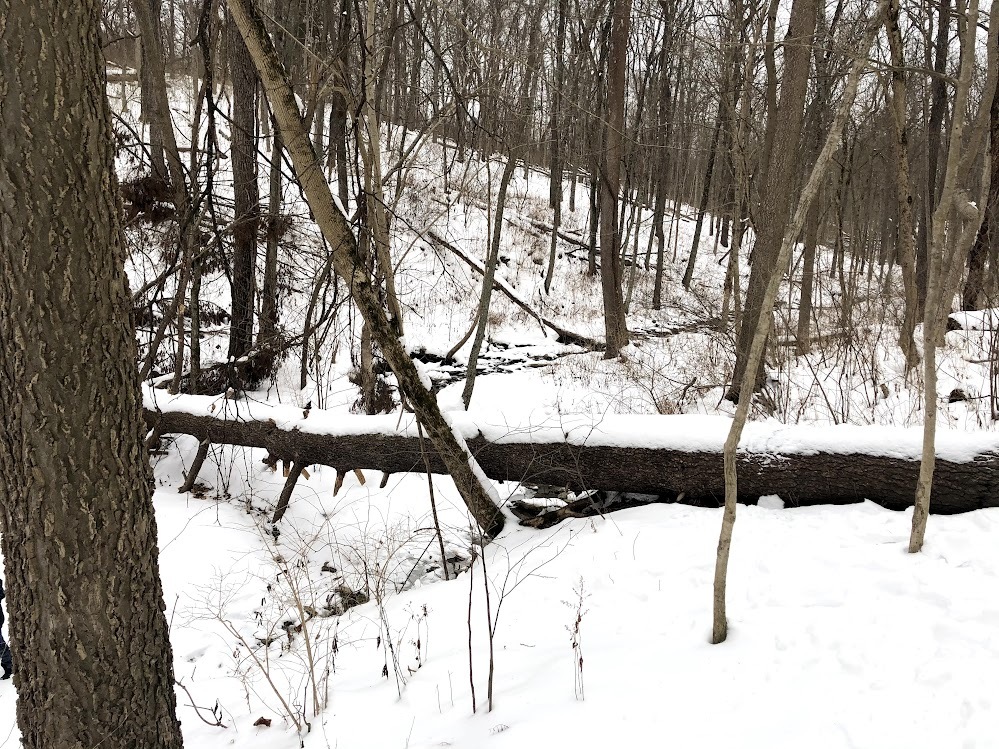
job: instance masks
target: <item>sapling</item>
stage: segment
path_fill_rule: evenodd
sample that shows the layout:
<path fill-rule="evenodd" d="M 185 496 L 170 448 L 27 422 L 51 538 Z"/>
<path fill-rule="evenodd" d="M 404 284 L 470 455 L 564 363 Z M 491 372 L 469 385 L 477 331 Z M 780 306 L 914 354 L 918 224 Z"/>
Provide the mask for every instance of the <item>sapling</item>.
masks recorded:
<path fill-rule="evenodd" d="M 570 640 L 572 651 L 574 675 L 574 688 L 576 699 L 580 701 L 585 700 L 583 674 L 584 660 L 581 645 L 581 625 L 583 618 L 588 611 L 584 606 L 585 600 L 590 597 L 585 591 L 585 585 L 584 580 L 581 576 L 576 587 L 572 588 L 576 596 L 576 601 L 562 601 L 567 607 L 575 609 L 573 622 L 565 627 L 570 635 Z"/>

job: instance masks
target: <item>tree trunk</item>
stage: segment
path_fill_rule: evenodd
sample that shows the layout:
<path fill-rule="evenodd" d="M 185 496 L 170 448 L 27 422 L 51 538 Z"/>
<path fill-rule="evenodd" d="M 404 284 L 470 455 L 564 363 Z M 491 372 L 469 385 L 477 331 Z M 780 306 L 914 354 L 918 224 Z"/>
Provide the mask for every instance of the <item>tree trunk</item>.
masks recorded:
<path fill-rule="evenodd" d="M 667 443 L 683 444 L 682 420 L 672 438 L 663 434 L 663 425 L 670 425 L 670 416 L 628 416 L 631 438 L 620 439 L 613 417 L 600 423 L 615 436 L 612 444 L 601 444 L 597 432 L 584 445 L 565 440 L 564 433 L 542 428 L 531 430 L 531 442 L 511 442 L 486 425 L 467 442 L 485 474 L 495 480 L 547 484 L 579 491 L 590 489 L 660 495 L 663 500 L 674 501 L 682 494 L 683 501 L 717 507 L 726 495 L 721 445 L 726 427 L 720 421 L 715 436 L 716 448 L 693 451 L 669 447 L 643 448 L 643 434 L 662 435 Z M 277 459 L 329 466 L 346 473 L 356 468 L 392 473 L 417 472 L 448 473 L 440 454 L 420 438 L 415 427 L 391 434 L 398 426 L 398 417 L 345 416 L 350 433 L 336 436 L 309 433 L 288 422 L 289 408 L 253 405 L 253 413 L 225 419 L 206 412 L 203 405 L 192 407 L 203 415 L 178 411 L 146 411 L 147 426 L 164 434 L 188 434 L 206 442 L 261 448 Z M 780 453 L 744 445 L 737 455 L 739 501 L 752 501 L 760 496 L 778 494 L 790 505 L 839 504 L 870 500 L 897 511 L 912 506 L 919 469 L 918 443 L 909 456 L 826 452 L 828 433 L 825 428 L 793 427 L 794 440 L 788 440 L 787 425 L 774 425 L 775 442 L 796 446 Z M 932 504 L 933 512 L 955 513 L 999 505 L 999 457 L 992 450 L 989 434 L 984 434 L 966 462 L 938 459 Z M 896 447 L 913 443 L 912 430 L 901 428 L 886 440 Z M 760 425 L 753 444 L 768 445 L 766 427 Z M 310 419 L 326 417 L 313 409 Z"/>
<path fill-rule="evenodd" d="M 682 280 L 682 284 L 685 289 L 689 289 L 692 280 L 704 218 L 708 207 L 720 135 L 724 124 L 722 110 L 724 105 L 720 103 L 713 131 L 709 153 L 695 226 L 694 235 L 690 252 Z M 721 96 L 726 96 L 728 92 L 723 92 Z M 727 56 L 725 66 L 728 70 Z"/>
<path fill-rule="evenodd" d="M 140 108 L 142 121 L 149 123 L 149 150 L 152 174 L 162 180 L 170 179 L 165 160 L 163 137 L 160 124 L 154 113 L 153 76 L 160 76 L 164 74 L 161 56 L 159 69 L 151 58 L 149 43 L 142 41 L 140 55 Z M 146 7 L 152 18 L 160 19 L 161 0 L 135 0 L 146 2 Z M 159 23 L 157 19 L 155 39 L 159 40 Z"/>
<path fill-rule="evenodd" d="M 226 38 L 232 85 L 231 155 L 233 178 L 234 208 L 232 288 L 232 312 L 228 355 L 231 359 L 241 357 L 249 351 L 253 342 L 254 291 L 256 284 L 257 231 L 259 220 L 259 198 L 256 139 L 257 87 L 256 75 L 250 56 L 235 24 L 229 18 L 226 24 Z"/>
<path fill-rule="evenodd" d="M 993 263 L 999 255 L 999 87 L 991 102 L 989 127 L 990 133 L 990 169 L 991 173 L 989 195 L 984 219 L 968 258 L 968 272 L 962 295 L 963 309 L 969 310 L 981 309 L 986 306 L 988 297 L 985 290 L 985 268 L 987 259 L 991 258 Z M 989 32 L 994 36 L 999 35 L 999 22 Z"/>
<path fill-rule="evenodd" d="M 390 321 L 397 335 L 402 335 L 404 331 L 402 312 L 396 292 L 394 270 L 391 257 L 388 210 L 383 188 L 379 115 L 374 103 L 377 99 L 376 88 L 380 83 L 375 76 L 374 60 L 376 48 L 375 10 L 375 0 L 368 0 L 365 17 L 364 60 L 363 70 L 365 95 L 362 106 L 362 114 L 365 136 L 361 153 L 364 164 L 364 196 L 366 203 L 365 215 L 369 230 L 368 234 L 376 268 L 376 279 L 384 285 L 384 292 Z"/>
<path fill-rule="evenodd" d="M 804 234 L 804 245 L 802 259 L 802 276 L 799 299 L 799 306 L 796 330 L 796 354 L 800 356 L 810 352 L 810 318 L 812 314 L 812 303 L 817 241 L 820 218 L 820 206 L 816 200 L 810 210 L 806 222 Z"/>
<path fill-rule="evenodd" d="M 351 37 L 351 16 L 353 4 L 350 0 L 342 0 L 341 6 L 337 48 L 340 65 L 340 86 L 343 90 L 334 90 L 330 104 L 330 148 L 331 158 L 335 158 L 338 191 L 338 195 L 342 207 L 346 208 L 349 199 L 348 178 L 348 147 L 347 143 L 348 121 L 348 103 L 345 93 L 350 87 L 349 72 L 350 68 L 349 41 Z"/>
<path fill-rule="evenodd" d="M 443 458 L 460 494 L 485 535 L 492 538 L 503 529 L 504 519 L 496 501 L 476 472 L 474 460 L 442 414 L 433 395 L 423 386 L 419 373 L 395 334 L 375 291 L 346 217 L 336 205 L 323 174 L 286 74 L 261 18 L 250 0 L 230 0 L 229 8 L 248 46 L 282 132 L 298 178 L 314 216 L 332 250 L 334 268 L 341 277 L 349 280 L 351 294 L 364 320 L 396 376 L 400 387 Z"/>
<path fill-rule="evenodd" d="M 781 78 L 781 90 L 772 124 L 774 131 L 772 148 L 762 187 L 759 211 L 755 225 L 757 236 L 752 255 L 752 266 L 740 333 L 737 339 L 736 363 L 731 385 L 726 398 L 738 400 L 742 381 L 747 376 L 757 389 L 763 382 L 762 357 L 754 369 L 746 369 L 754 333 L 761 324 L 761 315 L 772 313 L 764 308 L 764 295 L 771 276 L 778 267 L 776 262 L 791 211 L 798 175 L 798 154 L 809 73 L 812 38 L 816 24 L 818 0 L 793 0 L 787 36 L 784 41 L 784 68 Z"/>
<path fill-rule="evenodd" d="M 553 229 L 544 284 L 545 294 L 550 294 L 557 251 L 558 231 L 561 225 L 563 189 L 562 102 L 562 91 L 565 79 L 564 62 L 564 46 L 568 6 L 568 0 L 557 0 L 557 29 L 553 53 L 555 58 L 555 71 L 554 75 L 550 124 L 551 135 L 550 182 L 550 202 L 553 212 Z"/>
<path fill-rule="evenodd" d="M 502 234 L 502 226 L 508 188 L 516 168 L 516 160 L 512 151 L 508 155 L 501 179 L 498 192 L 495 214 L 493 220 L 491 243 L 484 267 L 482 286 L 477 314 L 477 323 L 475 335 L 469 355 L 465 384 L 462 393 L 462 400 L 466 411 L 468 410 L 474 387 L 478 358 L 485 335 L 488 319 L 488 314 Z"/>
<path fill-rule="evenodd" d="M 182 261 L 181 271 L 170 312 L 165 316 L 150 346 L 149 352 L 140 372 L 140 379 L 144 379 L 151 369 L 159 346 L 162 341 L 171 317 L 175 315 L 178 335 L 174 383 L 178 387 L 183 368 L 184 330 L 184 307 L 193 259 L 193 246 L 197 229 L 197 219 L 190 189 L 184 170 L 170 114 L 166 76 L 159 30 L 159 18 L 152 13 L 158 11 L 159 3 L 155 1 L 153 9 L 145 0 L 134 0 L 133 7 L 140 31 L 144 58 L 148 64 L 144 83 L 149 89 L 149 114 L 152 126 L 157 128 L 165 154 L 167 173 L 169 177 L 171 198 L 175 209 L 178 226 L 180 254 Z"/>
<path fill-rule="evenodd" d="M 102 16 L 97 3 L 65 3 L 52 0 L 3 0 L 0 4 L 0 88 L 5 94 L 0 120 L 0 273 L 10 281 L 0 286 L 0 464 L 0 509 L 21 743 L 30 749 L 113 746 L 179 749 L 183 744 L 175 710 L 173 664 L 158 568 L 158 550 L 150 487 L 152 479 L 143 447 L 134 330 L 127 315 L 131 304 L 124 267 L 126 249 L 121 235 L 110 116 L 105 89 L 105 59 L 98 43 Z"/>
<path fill-rule="evenodd" d="M 656 253 L 656 263 L 652 302 L 652 309 L 659 311 L 662 306 L 662 287 L 665 264 L 665 248 L 666 240 L 664 222 L 667 194 L 669 165 L 676 160 L 670 158 L 668 146 L 671 140 L 675 111 L 671 85 L 671 73 L 667 64 L 666 51 L 664 46 L 659 68 L 661 76 L 657 116 L 659 133 L 657 138 L 658 152 L 656 156 L 655 195 L 653 218 L 653 231 L 657 248 Z M 682 71 L 677 70 L 678 78 Z M 678 194 L 675 199 L 680 199 Z"/>
<path fill-rule="evenodd" d="M 927 262 L 927 282 L 924 309 L 924 410 L 923 453 L 910 534 L 909 553 L 916 553 L 922 550 L 934 479 L 937 399 L 936 348 L 943 340 L 946 319 L 972 243 L 980 228 L 989 187 L 990 171 L 985 169 L 982 200 L 972 202 L 963 186 L 969 182 L 971 167 L 977 156 L 976 142 L 980 144 L 987 128 L 989 112 L 983 108 L 971 131 L 968 145 L 964 143 L 965 114 L 975 66 L 975 41 L 979 7 L 978 0 L 970 0 L 966 16 L 958 16 L 962 50 L 961 71 L 956 87 L 953 119 L 941 193 L 932 221 L 932 235 Z M 993 96 L 996 90 L 999 41 L 995 36 L 999 0 L 993 0 L 989 33 L 986 97 Z"/>
<path fill-rule="evenodd" d="M 626 64 L 632 0 L 614 0 L 613 5 L 607 69 L 607 109 L 603 156 L 600 178 L 600 244 L 601 276 L 606 342 L 605 359 L 615 358 L 629 341 L 624 309 L 618 217 L 618 205 L 620 194 L 620 177 L 623 158 L 624 113 L 626 81 Z"/>
<path fill-rule="evenodd" d="M 200 297 L 203 272 L 202 262 L 198 257 L 192 261 L 191 276 L 190 305 L 191 327 L 190 360 L 189 379 L 192 393 L 197 393 L 202 371 L 201 344 L 201 301 Z"/>
<path fill-rule="evenodd" d="M 917 244 L 916 269 L 918 317 L 922 315 L 927 294 L 928 270 L 933 218 L 938 201 L 938 190 L 940 155 L 943 144 L 942 130 L 947 108 L 947 83 L 944 79 L 947 69 L 947 61 L 950 48 L 951 0 L 938 0 L 937 34 L 934 46 L 934 74 L 929 81 L 931 105 L 927 131 L 927 171 L 926 198 L 924 202 L 924 218 L 920 225 Z"/>
<path fill-rule="evenodd" d="M 269 180 L 265 260 L 262 286 L 260 292 L 260 315 L 256 346 L 263 348 L 270 347 L 276 340 L 279 316 L 277 289 L 279 243 L 281 227 L 282 185 L 281 165 L 283 156 L 283 132 L 275 125 L 273 128 Z"/>
<path fill-rule="evenodd" d="M 894 156 L 896 164 L 897 228 L 896 246 L 898 259 L 902 270 L 904 305 L 904 316 L 899 342 L 908 370 L 918 363 L 918 355 L 913 338 L 919 307 L 919 295 L 917 279 L 911 188 L 909 170 L 908 134 L 906 112 L 906 79 L 904 69 L 904 48 L 899 21 L 900 5 L 899 0 L 892 0 L 889 5 L 887 28 L 893 67 L 891 77 L 891 109 L 892 113 Z"/>
<path fill-rule="evenodd" d="M 776 64 L 776 32 L 778 7 L 780 0 L 769 0 L 766 18 L 766 36 L 763 54 L 766 72 L 765 99 L 765 121 L 763 150 L 760 161 L 761 183 L 767 183 L 767 173 L 769 169 L 774 140 L 777 127 L 775 123 L 777 115 L 778 99 L 778 78 Z M 784 64 L 787 65 L 787 57 Z"/>
<path fill-rule="evenodd" d="M 811 205 L 819 190 L 833 156 L 839 145 L 844 127 L 857 94 L 861 73 L 866 66 L 869 51 L 882 22 L 881 15 L 889 0 L 882 0 L 874 14 L 854 59 L 851 70 L 836 116 L 799 199 L 790 224 L 786 229 L 762 296 L 762 312 L 753 325 L 747 318 L 743 323 L 740 336 L 750 334 L 750 344 L 747 355 L 747 373 L 761 365 L 765 343 L 771 326 L 773 305 L 783 276 Z M 738 479 L 736 453 L 748 416 L 755 384 L 751 378 L 745 377 L 741 380 L 736 411 L 724 448 L 725 509 L 717 549 L 714 585 L 712 641 L 716 644 L 727 639 L 726 597 L 727 570 L 735 519 L 738 494 Z"/>
<path fill-rule="evenodd" d="M 588 240 L 587 267 L 587 274 L 594 277 L 597 272 L 597 257 L 600 217 L 600 195 L 599 190 L 600 180 L 599 176 L 600 170 L 598 165 L 594 165 L 589 182 Z"/>

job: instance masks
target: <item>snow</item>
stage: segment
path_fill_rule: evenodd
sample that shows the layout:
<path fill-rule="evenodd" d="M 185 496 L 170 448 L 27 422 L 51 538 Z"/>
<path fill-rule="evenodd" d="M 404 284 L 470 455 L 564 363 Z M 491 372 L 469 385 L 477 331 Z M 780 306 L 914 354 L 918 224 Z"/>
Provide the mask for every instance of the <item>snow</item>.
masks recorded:
<path fill-rule="evenodd" d="M 999 315 L 999 310 L 993 308 L 974 311 L 960 311 L 952 313 L 949 317 L 960 325 L 962 330 L 971 331 L 977 331 L 994 332 L 997 328 L 997 315 Z"/>
<path fill-rule="evenodd" d="M 505 585 L 496 631 L 495 709 L 484 712 L 488 658 L 481 561 L 448 583 L 426 574 L 415 587 L 386 598 L 383 616 L 374 601 L 312 626 L 323 682 L 334 633 L 337 641 L 336 670 L 328 675 L 329 705 L 303 737 L 304 747 L 477 747 L 620 746 L 999 747 L 996 729 L 999 687 L 999 609 L 992 594 L 999 579 L 999 510 L 932 518 L 928 544 L 922 555 L 905 554 L 910 516 L 866 504 L 845 507 L 739 508 L 729 586 L 730 638 L 724 645 L 710 646 L 711 584 L 720 511 L 672 505 L 647 506 L 537 532 L 513 526 L 485 550 L 494 614 Z M 299 740 L 259 670 L 216 619 L 221 616 L 248 639 L 276 630 L 279 640 L 257 654 L 268 658 L 271 675 L 298 708 L 308 710 L 310 682 L 300 635 L 289 648 L 278 623 L 290 612 L 268 586 L 277 586 L 285 565 L 275 559 L 308 542 L 313 565 L 298 578 L 322 589 L 315 562 L 338 554 L 328 537 L 362 519 L 370 529 L 392 527 L 392 520 L 367 514 L 394 502 L 404 485 L 391 486 L 383 496 L 354 484 L 340 501 L 330 495 L 331 471 L 292 511 L 295 529 L 274 542 L 236 505 L 159 490 L 155 496 L 163 578 L 178 677 L 205 708 L 218 703 L 225 730 L 199 722 L 185 693 L 178 694 L 187 747 L 296 747 Z M 585 599 L 580 631 L 585 701 L 576 700 L 570 632 L 580 587 Z M 381 674 L 387 655 L 376 639 L 387 631 L 396 643 L 405 685 Z M 468 677 L 468 584 L 473 590 L 474 672 L 479 711 L 473 715 Z M 0 725 L 14 725 L 14 687 L 0 683 Z M 334 518 L 322 533 L 305 529 L 324 511 Z M 16 746 L 15 732 L 0 736 L 0 747 Z M 270 729 L 251 725 L 260 716 L 274 720 Z M 439 495 L 450 496 L 446 479 L 440 479 Z"/>
<path fill-rule="evenodd" d="M 188 749 L 236 748 L 607 747 L 999 747 L 999 544 L 999 508 L 931 518 L 923 553 L 906 554 L 911 516 L 867 504 L 786 509 L 778 496 L 738 510 L 728 586 L 729 640 L 710 646 L 712 582 L 721 510 L 654 504 L 536 531 L 513 524 L 483 549 L 450 478 L 432 477 L 444 548 L 439 550 L 426 475 L 392 475 L 381 490 L 378 476 L 349 473 L 335 495 L 333 469 L 309 467 L 275 536 L 268 520 L 285 479 L 262 464 L 263 451 L 212 446 L 197 495 L 176 493 L 197 448 L 197 440 L 180 435 L 155 462 L 161 570 L 177 675 L 179 712 Z M 680 203 L 668 208 L 670 236 L 662 311 L 650 310 L 653 272 L 638 270 L 629 321 L 634 341 L 619 361 L 559 343 L 501 294 L 494 294 L 479 376 L 468 413 L 460 406 L 461 380 L 445 386 L 437 396 L 457 437 L 513 442 L 547 442 L 720 451 L 731 422 L 731 406 L 721 398 L 732 361 L 732 342 L 717 329 L 725 267 L 705 237 L 689 294 L 673 280 L 682 272 L 695 222 Z M 861 453 L 917 460 L 921 451 L 923 413 L 918 375 L 906 375 L 897 350 L 897 299 L 885 293 L 893 278 L 871 279 L 844 322 L 830 253 L 820 251 L 814 300 L 819 332 L 851 332 L 805 357 L 779 346 L 767 398 L 746 428 L 740 450 L 766 454 Z M 393 241 L 409 349 L 441 356 L 469 329 L 481 279 L 467 265 L 423 240 L 420 231 L 433 230 L 474 258 L 484 258 L 489 219 L 479 205 L 495 193 L 502 165 L 469 158 L 441 186 L 440 148 L 429 143 L 407 174 Z M 293 351 L 273 382 L 240 397 L 176 396 L 146 387 L 145 407 L 229 419 L 273 419 L 278 426 L 333 437 L 367 433 L 417 435 L 411 416 L 354 416 L 357 388 L 350 383 L 352 314 L 345 305 L 334 317 L 305 389 L 298 389 L 299 353 Z M 497 282 L 556 324 L 589 337 L 602 335 L 599 288 L 563 242 L 552 295 L 541 291 L 548 240 L 530 232 L 531 220 L 547 221 L 548 179 L 519 169 L 511 185 Z M 996 326 L 988 312 L 967 315 L 940 352 L 940 393 L 960 386 L 970 400 L 938 404 L 937 456 L 957 463 L 999 451 L 987 362 Z M 326 258 L 294 186 L 286 186 L 286 208 L 294 220 L 282 261 L 289 288 L 281 324 L 300 330 L 308 294 Z M 155 230 L 135 227 L 129 273 L 134 289 L 158 273 L 141 249 L 155 242 Z M 0 749 L 18 746 L 13 683 L 0 681 Z M 495 636 L 494 711 L 486 707 L 489 646 L 485 579 Z M 799 290 L 785 283 L 778 313 L 779 330 L 791 329 Z M 225 358 L 226 330 L 206 330 L 204 363 Z M 203 297 L 227 308 L 229 289 L 222 274 L 204 280 Z M 564 232 L 585 234 L 585 211 L 565 207 Z M 444 364 L 418 364 L 425 386 L 451 377 Z M 503 503 L 525 492 L 518 486 L 487 482 Z M 647 247 L 651 212 L 638 212 L 639 248 Z M 473 714 L 469 674 L 469 591 L 476 710 Z M 225 729 L 202 723 L 191 701 L 207 716 L 216 708 Z M 346 608 L 355 592 L 366 591 L 370 601 Z M 466 363 L 468 344 L 456 354 L 458 368 Z"/>
<path fill-rule="evenodd" d="M 780 510 L 785 508 L 785 502 L 777 495 L 766 495 L 760 497 L 756 505 L 761 508 L 768 509 Z"/>

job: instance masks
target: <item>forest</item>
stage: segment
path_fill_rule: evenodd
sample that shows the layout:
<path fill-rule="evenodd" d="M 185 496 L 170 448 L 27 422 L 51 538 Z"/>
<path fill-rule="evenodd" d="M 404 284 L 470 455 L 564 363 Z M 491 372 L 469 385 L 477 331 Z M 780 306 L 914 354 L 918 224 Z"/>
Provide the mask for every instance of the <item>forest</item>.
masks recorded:
<path fill-rule="evenodd" d="M 999 161 L 999 2 L 929 0 L 0 0 L 0 596 L 0 667 L 0 747 L 215 747 L 658 746 L 999 747 L 999 611 L 990 593 L 999 575 Z"/>

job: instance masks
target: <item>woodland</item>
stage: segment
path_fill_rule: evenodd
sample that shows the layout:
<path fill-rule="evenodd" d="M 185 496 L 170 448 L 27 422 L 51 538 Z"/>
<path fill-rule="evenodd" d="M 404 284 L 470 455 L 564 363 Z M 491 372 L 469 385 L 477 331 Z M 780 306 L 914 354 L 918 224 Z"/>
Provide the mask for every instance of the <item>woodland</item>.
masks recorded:
<path fill-rule="evenodd" d="M 999 651 L 993 589 L 999 571 L 999 84 L 999 3 L 974 0 L 196 0 L 0 0 L 0 303 L 0 526 L 14 687 L 0 685 L 0 747 L 187 747 L 598 746 L 997 746 Z M 731 722 L 711 714 L 718 697 L 731 708 Z"/>

